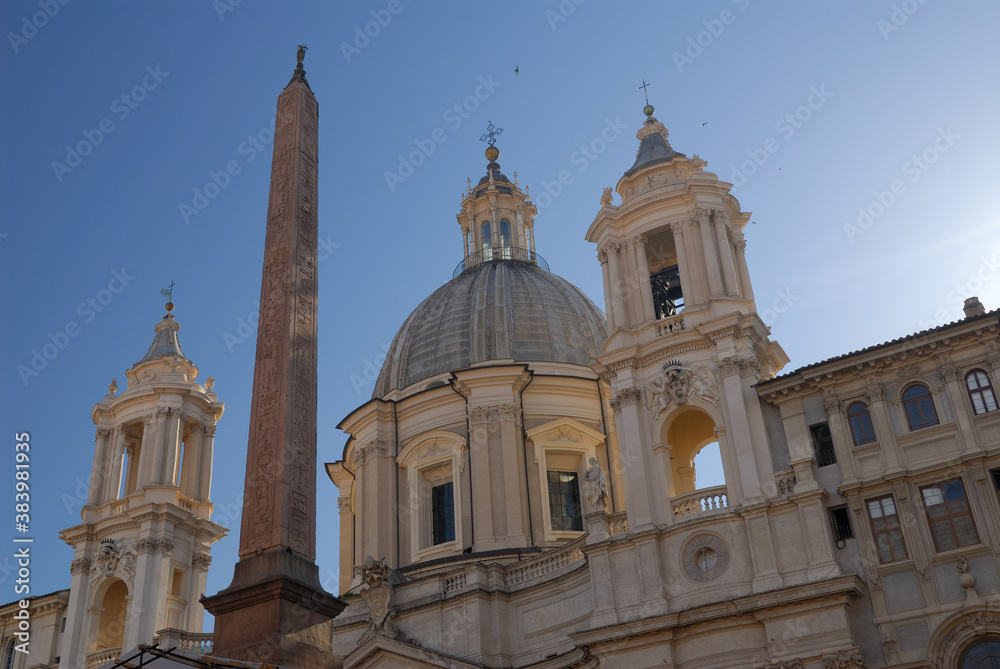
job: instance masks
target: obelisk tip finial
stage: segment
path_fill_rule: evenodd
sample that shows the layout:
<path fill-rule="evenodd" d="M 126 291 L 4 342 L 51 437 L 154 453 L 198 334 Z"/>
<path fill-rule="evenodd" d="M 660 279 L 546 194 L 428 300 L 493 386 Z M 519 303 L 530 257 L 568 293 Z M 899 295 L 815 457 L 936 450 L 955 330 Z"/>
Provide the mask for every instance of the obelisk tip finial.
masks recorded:
<path fill-rule="evenodd" d="M 301 44 L 298 45 L 297 58 L 297 68 L 300 69 L 303 67 L 303 63 L 306 51 L 308 50 L 308 46 Z"/>

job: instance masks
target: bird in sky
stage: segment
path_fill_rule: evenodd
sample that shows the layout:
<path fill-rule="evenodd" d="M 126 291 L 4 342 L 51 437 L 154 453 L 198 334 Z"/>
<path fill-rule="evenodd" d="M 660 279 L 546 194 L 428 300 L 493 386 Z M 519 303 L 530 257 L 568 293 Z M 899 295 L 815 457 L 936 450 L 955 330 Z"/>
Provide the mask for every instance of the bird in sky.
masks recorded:
<path fill-rule="evenodd" d="M 514 69 L 515 75 L 516 76 L 518 76 L 519 70 L 518 66 L 515 66 L 515 71 Z"/>
<path fill-rule="evenodd" d="M 705 127 L 703 126 L 707 125 L 708 122 L 707 121 L 702 123 L 702 127 Z"/>

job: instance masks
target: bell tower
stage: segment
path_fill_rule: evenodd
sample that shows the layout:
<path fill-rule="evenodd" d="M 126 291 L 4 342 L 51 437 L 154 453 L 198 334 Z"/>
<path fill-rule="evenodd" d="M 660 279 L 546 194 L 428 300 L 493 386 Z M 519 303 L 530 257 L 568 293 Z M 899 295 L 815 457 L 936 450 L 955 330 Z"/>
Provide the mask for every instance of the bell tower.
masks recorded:
<path fill-rule="evenodd" d="M 789 360 L 758 315 L 744 253 L 744 229 L 750 218 L 730 192 L 731 185 L 704 169 L 707 161 L 677 152 L 669 145 L 667 128 L 653 116 L 653 107 L 647 103 L 635 163 L 623 174 L 616 188 L 622 204 L 613 205 L 611 189 L 605 189 L 602 205 L 585 238 L 596 243 L 604 281 L 609 337 L 594 369 L 610 381 L 619 437 L 622 441 L 629 527 L 669 524 L 690 509 L 718 505 L 734 507 L 767 497 L 775 487 L 761 407 L 752 385 L 775 374 Z M 711 492 L 711 499 L 697 497 L 697 478 L 692 459 L 706 443 L 718 443 L 727 484 Z"/>
<path fill-rule="evenodd" d="M 211 544 L 225 536 L 226 529 L 209 520 L 213 507 L 210 499 L 214 434 L 225 407 L 212 390 L 214 381 L 210 376 L 202 386 L 196 382 L 200 370 L 181 351 L 173 304 L 168 302 L 148 352 L 126 372 L 127 388 L 119 394 L 117 382 L 113 379 L 105 396 L 91 411 L 96 428 L 94 461 L 81 524 L 61 532 L 61 537 L 75 550 L 60 669 L 83 669 L 99 658 L 105 661 L 163 634 L 201 634 L 204 611 L 198 597 L 205 591 Z"/>

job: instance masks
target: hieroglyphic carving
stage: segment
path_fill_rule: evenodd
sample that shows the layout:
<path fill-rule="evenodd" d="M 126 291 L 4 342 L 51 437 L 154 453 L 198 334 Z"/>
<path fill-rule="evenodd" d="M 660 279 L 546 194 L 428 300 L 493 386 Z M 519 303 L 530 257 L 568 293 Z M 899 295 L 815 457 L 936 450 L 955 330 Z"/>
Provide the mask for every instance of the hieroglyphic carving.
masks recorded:
<path fill-rule="evenodd" d="M 316 360 L 317 233 L 316 219 L 317 165 L 317 109 L 315 100 L 303 87 L 290 86 L 279 98 L 265 246 L 251 423 L 240 547 L 240 557 L 268 548 L 284 546 L 311 557 L 315 552 Z"/>

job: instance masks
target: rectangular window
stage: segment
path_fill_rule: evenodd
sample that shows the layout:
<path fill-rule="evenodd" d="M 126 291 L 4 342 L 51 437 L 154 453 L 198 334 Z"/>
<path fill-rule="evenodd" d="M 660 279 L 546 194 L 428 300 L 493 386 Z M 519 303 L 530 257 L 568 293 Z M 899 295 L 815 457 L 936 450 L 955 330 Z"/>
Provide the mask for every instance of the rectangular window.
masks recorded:
<path fill-rule="evenodd" d="M 837 463 L 831 432 L 828 423 L 821 423 L 809 427 L 816 459 L 817 467 L 823 467 Z"/>
<path fill-rule="evenodd" d="M 846 507 L 830 508 L 830 516 L 835 540 L 840 541 L 853 538 L 853 531 L 851 526 L 848 512 Z"/>
<path fill-rule="evenodd" d="M 921 488 L 925 509 L 935 546 L 938 552 L 971 545 L 979 543 L 979 538 L 961 479 L 955 479 L 946 482 Z"/>
<path fill-rule="evenodd" d="M 867 503 L 871 526 L 879 556 L 880 562 L 885 563 L 906 559 L 907 555 L 899 521 L 894 504 L 893 496 L 868 501 Z"/>
<path fill-rule="evenodd" d="M 991 471 L 991 477 L 996 491 L 999 499 L 1000 499 L 1000 469 Z"/>
<path fill-rule="evenodd" d="M 448 482 L 441 485 L 435 486 L 431 489 L 432 531 L 432 541 L 434 545 L 455 541 L 455 518 L 453 482 Z"/>
<path fill-rule="evenodd" d="M 583 531 L 578 478 L 577 472 L 555 471 L 549 470 L 547 474 L 551 525 L 553 531 Z"/>

